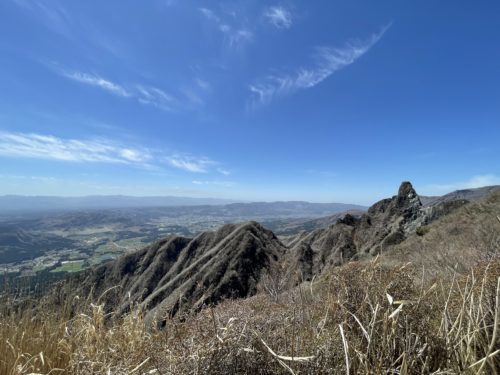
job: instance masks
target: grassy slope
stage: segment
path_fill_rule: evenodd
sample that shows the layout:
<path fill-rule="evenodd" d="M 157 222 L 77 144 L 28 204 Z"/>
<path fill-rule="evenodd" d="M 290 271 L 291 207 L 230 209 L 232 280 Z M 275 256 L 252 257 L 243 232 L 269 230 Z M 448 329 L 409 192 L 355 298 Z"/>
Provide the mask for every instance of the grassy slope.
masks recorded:
<path fill-rule="evenodd" d="M 306 374 L 329 373 L 435 373 L 448 374 L 477 373 L 480 369 L 492 374 L 498 368 L 500 341 L 498 334 L 499 316 L 499 289 L 500 261 L 496 261 L 466 276 L 458 276 L 455 280 L 437 279 L 430 284 L 417 282 L 412 267 L 389 269 L 377 262 L 369 264 L 352 263 L 336 270 L 314 284 L 305 284 L 293 290 L 274 297 L 264 292 L 246 300 L 227 301 L 214 308 L 209 308 L 196 315 L 179 317 L 169 321 L 163 331 L 145 330 L 140 314 L 136 312 L 105 324 L 102 306 L 80 301 L 72 301 L 81 311 L 72 320 L 44 309 L 35 320 L 29 309 L 20 315 L 5 305 L 0 326 L 0 374 L 46 373 L 57 368 L 68 374 L 119 374 L 138 373 L 178 374 L 199 373 L 264 374 L 287 373 Z"/>

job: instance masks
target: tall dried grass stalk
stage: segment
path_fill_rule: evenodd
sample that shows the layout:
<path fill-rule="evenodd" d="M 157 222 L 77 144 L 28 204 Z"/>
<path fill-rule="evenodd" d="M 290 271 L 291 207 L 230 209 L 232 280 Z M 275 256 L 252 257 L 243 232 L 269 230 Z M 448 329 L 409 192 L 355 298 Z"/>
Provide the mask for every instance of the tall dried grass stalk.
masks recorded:
<path fill-rule="evenodd" d="M 477 267 L 465 275 L 442 276 L 428 280 L 409 265 L 390 268 L 383 267 L 378 260 L 369 264 L 354 263 L 348 264 L 309 284 L 283 292 L 279 295 L 262 293 L 249 299 L 226 301 L 218 306 L 206 309 L 197 314 L 174 317 L 168 320 L 163 330 L 150 329 L 146 326 L 140 310 L 136 309 L 123 317 L 106 316 L 102 304 L 76 299 L 57 309 L 42 302 L 33 304 L 4 296 L 0 310 L 0 374 L 222 374 L 310 374 L 333 373 L 368 374 L 380 373 L 419 374 L 498 374 L 500 366 L 499 312 L 500 308 L 500 263 L 498 259 L 484 266 Z"/>

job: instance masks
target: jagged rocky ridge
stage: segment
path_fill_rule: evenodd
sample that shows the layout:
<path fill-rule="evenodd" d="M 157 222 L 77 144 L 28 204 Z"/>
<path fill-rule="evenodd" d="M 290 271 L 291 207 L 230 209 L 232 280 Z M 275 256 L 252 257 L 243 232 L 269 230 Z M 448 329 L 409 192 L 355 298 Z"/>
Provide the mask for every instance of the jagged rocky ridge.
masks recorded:
<path fill-rule="evenodd" d="M 347 261 L 370 255 L 376 255 L 387 249 L 404 241 L 407 236 L 423 226 L 467 203 L 467 200 L 447 200 L 435 205 L 425 207 L 410 182 L 402 182 L 397 195 L 380 201 L 371 206 L 366 213 L 359 217 L 348 215 L 340 219 L 334 225 L 308 233 L 303 233 L 290 243 L 289 255 L 290 269 L 300 270 L 300 278 L 309 279 L 314 275 L 320 274 L 325 268 L 339 265 Z"/>
<path fill-rule="evenodd" d="M 91 271 L 80 274 L 73 280 L 69 289 L 76 290 L 83 295 L 91 294 L 98 297 L 118 313 L 128 311 L 131 303 L 140 305 L 147 312 L 150 318 L 161 317 L 190 309 L 198 309 L 205 305 L 214 304 L 226 298 L 245 297 L 256 293 L 257 284 L 263 272 L 281 259 L 287 250 L 273 233 L 254 221 L 238 225 L 226 225 L 214 232 L 205 232 L 193 239 L 176 236 L 168 237 L 138 251 L 127 255 Z"/>
<path fill-rule="evenodd" d="M 59 291 L 59 298 L 64 299 L 76 294 L 90 295 L 118 313 L 127 311 L 133 304 L 142 307 L 150 319 L 158 319 L 181 312 L 197 310 L 206 305 L 215 304 L 224 299 L 246 297 L 255 294 L 263 275 L 281 269 L 292 284 L 309 279 L 331 267 L 353 260 L 378 254 L 401 242 L 421 227 L 467 203 L 466 199 L 448 200 L 425 207 L 410 183 L 403 181 L 396 196 L 376 202 L 365 214 L 358 216 L 347 214 L 328 227 L 299 234 L 284 245 L 273 233 L 255 222 L 225 225 L 216 231 L 203 233 L 193 239 L 176 236 L 170 236 L 138 251 L 124 256 L 110 263 L 77 275 Z"/>

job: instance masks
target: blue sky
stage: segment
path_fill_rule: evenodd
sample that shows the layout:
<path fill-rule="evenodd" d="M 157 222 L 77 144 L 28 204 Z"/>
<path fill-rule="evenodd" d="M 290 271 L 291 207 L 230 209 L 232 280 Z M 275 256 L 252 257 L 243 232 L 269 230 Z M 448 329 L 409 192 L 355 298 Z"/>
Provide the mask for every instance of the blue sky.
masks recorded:
<path fill-rule="evenodd" d="M 500 3 L 496 1 L 331 1 L 296 1 L 86 0 L 7 0 L 0 2 L 0 194 L 63 195 L 118 194 L 141 195 L 173 195 L 258 200 L 283 200 L 336 201 L 369 204 L 380 198 L 394 194 L 401 180 L 411 180 L 421 194 L 442 194 L 455 189 L 500 183 Z"/>

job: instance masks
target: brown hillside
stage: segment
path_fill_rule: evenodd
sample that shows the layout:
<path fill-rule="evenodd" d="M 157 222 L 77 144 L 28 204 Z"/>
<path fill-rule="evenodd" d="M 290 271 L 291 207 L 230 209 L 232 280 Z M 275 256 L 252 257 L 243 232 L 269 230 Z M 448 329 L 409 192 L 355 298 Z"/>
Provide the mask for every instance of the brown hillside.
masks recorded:
<path fill-rule="evenodd" d="M 75 293 L 75 289 L 81 295 L 92 295 L 96 298 L 102 295 L 101 300 L 120 313 L 129 310 L 132 302 L 147 311 L 150 318 L 156 316 L 160 318 L 187 309 L 198 309 L 205 305 L 214 304 L 226 298 L 240 298 L 255 294 L 257 285 L 262 272 L 283 256 L 285 248 L 271 231 L 266 230 L 255 221 L 238 225 L 225 225 L 217 231 L 203 233 L 193 239 L 178 237 L 169 237 L 139 251 L 122 257 L 115 261 L 80 275 L 74 279 L 71 286 L 64 289 L 66 295 Z"/>

